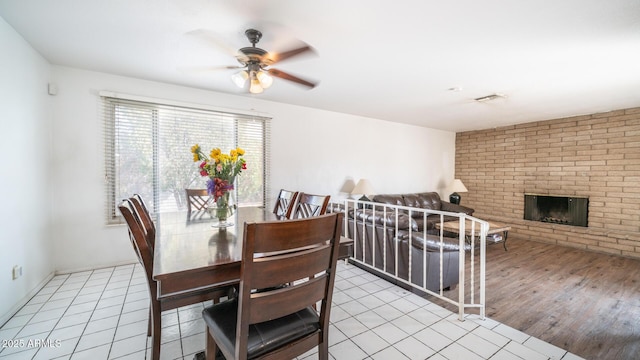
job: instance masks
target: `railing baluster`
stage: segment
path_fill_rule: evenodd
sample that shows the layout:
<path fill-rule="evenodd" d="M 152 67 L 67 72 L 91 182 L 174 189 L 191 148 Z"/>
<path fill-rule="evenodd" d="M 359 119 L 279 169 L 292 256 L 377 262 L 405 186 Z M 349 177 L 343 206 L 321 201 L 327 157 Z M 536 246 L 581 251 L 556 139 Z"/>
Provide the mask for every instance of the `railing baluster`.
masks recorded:
<path fill-rule="evenodd" d="M 423 288 L 427 288 L 427 270 L 426 272 L 427 266 L 426 267 L 427 259 L 427 251 L 426 246 L 423 246 L 423 266 L 422 270 L 423 274 Z M 425 211 L 423 214 L 423 224 L 425 224 L 423 227 L 423 237 L 426 241 L 427 237 L 427 215 Z"/>
<path fill-rule="evenodd" d="M 399 253 L 398 249 L 399 247 L 398 242 L 399 244 L 398 233 L 398 210 L 396 207 L 394 217 L 395 215 L 395 229 L 396 239 L 394 239 L 395 254 L 394 259 L 395 259 L 394 270 L 394 274 L 397 279 L 398 277 L 398 273 L 399 263 L 398 259 Z"/>
<path fill-rule="evenodd" d="M 383 221 L 383 271 L 387 272 L 386 271 L 387 267 L 387 240 L 388 242 L 387 236 L 388 238 L 387 229 L 387 224 L 386 220 L 387 216 L 387 210 L 386 206 L 383 206 L 383 219 L 385 219 L 385 221 Z"/>

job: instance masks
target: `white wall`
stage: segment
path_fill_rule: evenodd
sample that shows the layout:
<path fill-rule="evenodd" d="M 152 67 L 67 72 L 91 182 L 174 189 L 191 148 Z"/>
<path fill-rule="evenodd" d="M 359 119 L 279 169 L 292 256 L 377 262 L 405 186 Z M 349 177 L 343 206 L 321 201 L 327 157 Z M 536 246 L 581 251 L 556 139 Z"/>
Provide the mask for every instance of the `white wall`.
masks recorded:
<path fill-rule="evenodd" d="M 49 228 L 52 193 L 51 138 L 50 134 L 51 114 L 51 100 L 47 92 L 51 66 L 0 17 L 0 154 L 2 158 L 0 182 L 0 198 L 2 202 L 0 209 L 0 326 L 12 315 L 54 271 L 52 238 Z M 11 274 L 14 265 L 23 266 L 23 276 L 13 281 Z"/>
<path fill-rule="evenodd" d="M 272 118 L 271 194 L 275 195 L 280 188 L 297 189 L 311 193 L 330 194 L 335 198 L 345 198 L 338 192 L 346 178 L 351 177 L 356 181 L 363 177 L 369 177 L 378 193 L 425 191 L 439 190 L 454 177 L 455 133 L 429 129 L 261 100 L 257 97 L 236 96 L 63 67 L 54 66 L 52 72 L 60 92 L 54 97 L 53 164 L 55 169 L 52 179 L 55 186 L 53 220 L 56 271 L 66 271 L 104 266 L 135 260 L 124 226 L 104 227 L 104 181 L 102 143 L 102 123 L 99 117 L 99 91 L 104 90 L 136 95 L 243 110 L 253 110 L 269 114 Z"/>

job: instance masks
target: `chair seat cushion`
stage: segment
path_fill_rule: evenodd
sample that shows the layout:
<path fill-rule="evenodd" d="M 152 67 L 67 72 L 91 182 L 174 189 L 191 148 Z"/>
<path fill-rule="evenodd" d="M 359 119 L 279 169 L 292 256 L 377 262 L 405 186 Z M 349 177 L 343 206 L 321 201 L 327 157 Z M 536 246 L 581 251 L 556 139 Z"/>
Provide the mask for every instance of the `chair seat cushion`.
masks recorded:
<path fill-rule="evenodd" d="M 256 324 L 250 325 L 248 343 L 248 359 L 254 358 L 290 342 L 315 332 L 320 329 L 318 316 L 314 308 L 308 307 L 293 314 L 280 318 Z M 219 347 L 224 347 L 230 349 L 235 349 L 235 343 L 238 308 L 238 302 L 237 298 L 206 307 L 203 311 L 203 317 L 210 331 L 215 334 L 214 338 Z"/>

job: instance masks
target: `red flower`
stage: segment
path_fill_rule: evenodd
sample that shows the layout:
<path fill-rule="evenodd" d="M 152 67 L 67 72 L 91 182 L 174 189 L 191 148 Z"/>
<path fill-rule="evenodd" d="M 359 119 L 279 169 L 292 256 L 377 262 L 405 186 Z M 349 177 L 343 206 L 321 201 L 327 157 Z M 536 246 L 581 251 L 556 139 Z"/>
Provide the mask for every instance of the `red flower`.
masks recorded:
<path fill-rule="evenodd" d="M 230 184 L 227 180 L 223 180 L 219 178 L 213 178 L 212 181 L 208 182 L 208 189 L 210 194 L 214 196 L 214 201 L 217 201 L 221 197 L 227 192 L 234 189 L 233 184 Z"/>
<path fill-rule="evenodd" d="M 200 169 L 200 175 L 203 176 L 208 176 L 208 173 L 204 168 L 208 162 L 204 161 L 199 165 Z"/>
<path fill-rule="evenodd" d="M 242 170 L 246 170 L 247 168 L 246 163 L 245 161 L 242 165 Z"/>

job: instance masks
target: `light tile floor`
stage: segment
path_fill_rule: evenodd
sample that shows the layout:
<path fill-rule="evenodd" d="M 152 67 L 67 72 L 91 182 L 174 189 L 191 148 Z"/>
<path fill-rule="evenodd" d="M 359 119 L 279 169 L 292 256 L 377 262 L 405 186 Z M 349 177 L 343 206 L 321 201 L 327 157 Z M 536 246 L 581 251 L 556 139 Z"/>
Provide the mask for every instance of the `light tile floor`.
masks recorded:
<path fill-rule="evenodd" d="M 456 314 L 356 267 L 340 262 L 335 285 L 330 330 L 330 357 L 335 360 L 373 359 L 377 360 L 418 359 L 580 359 L 577 356 L 490 319 L 481 320 L 476 316 L 469 316 L 465 322 L 458 321 Z M 146 335 L 149 300 L 146 282 L 142 269 L 138 264 L 56 276 L 13 317 L 0 328 L 0 360 L 29 359 L 150 359 Z M 204 303 L 162 313 L 163 319 L 161 359 L 192 359 L 194 354 L 204 349 L 204 324 L 201 315 Z M 317 359 L 316 349 L 298 359 Z"/>

